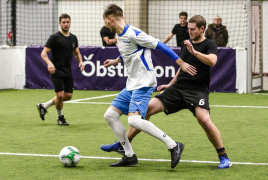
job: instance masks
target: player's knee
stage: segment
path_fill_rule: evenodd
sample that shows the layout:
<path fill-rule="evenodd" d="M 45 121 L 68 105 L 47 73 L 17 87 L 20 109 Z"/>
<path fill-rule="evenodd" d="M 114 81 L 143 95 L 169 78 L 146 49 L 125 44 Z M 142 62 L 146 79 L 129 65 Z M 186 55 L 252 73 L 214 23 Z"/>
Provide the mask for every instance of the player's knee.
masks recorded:
<path fill-rule="evenodd" d="M 56 93 L 56 95 L 57 99 L 62 100 L 64 99 L 64 92 L 60 92 Z"/>
<path fill-rule="evenodd" d="M 152 98 L 149 103 L 148 106 L 148 107 L 145 119 L 148 120 L 149 120 L 149 118 L 153 115 L 158 113 L 164 111 L 164 107 L 161 102 L 158 98 Z"/>
<path fill-rule="evenodd" d="M 150 103 L 149 102 L 148 109 L 146 115 L 146 119 L 151 117 L 149 116 L 152 116 L 153 114 L 153 105 Z"/>
<path fill-rule="evenodd" d="M 71 100 L 72 96 L 72 94 L 64 94 L 64 101 L 66 101 Z"/>
<path fill-rule="evenodd" d="M 200 125 L 205 129 L 209 129 L 211 126 L 212 121 L 211 121 L 210 117 L 204 116 L 200 116 L 202 117 L 198 117 L 197 119 Z"/>
<path fill-rule="evenodd" d="M 139 115 L 133 115 L 128 117 L 128 121 L 129 125 L 137 129 L 141 129 L 138 127 L 138 123 L 141 119 L 141 116 Z"/>
<path fill-rule="evenodd" d="M 108 122 L 106 123 L 111 123 L 113 121 L 119 120 L 120 116 L 120 114 L 113 110 L 114 109 L 108 108 L 104 115 L 104 119 Z"/>

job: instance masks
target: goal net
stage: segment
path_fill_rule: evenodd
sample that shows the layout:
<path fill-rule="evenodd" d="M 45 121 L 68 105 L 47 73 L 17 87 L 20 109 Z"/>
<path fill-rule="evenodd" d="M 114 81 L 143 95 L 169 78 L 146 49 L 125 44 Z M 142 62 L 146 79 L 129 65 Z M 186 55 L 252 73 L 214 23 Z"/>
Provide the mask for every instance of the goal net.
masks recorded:
<path fill-rule="evenodd" d="M 213 23 L 213 18 L 218 14 L 222 19 L 222 24 L 226 26 L 229 33 L 228 47 L 246 47 L 247 43 L 247 5 L 246 0 L 157 0 L 117 0 L 113 1 L 105 0 L 15 0 L 1 0 L 1 44 L 12 44 L 10 32 L 16 31 L 14 35 L 16 39 L 15 45 L 44 45 L 49 35 L 59 30 L 58 18 L 62 13 L 66 13 L 70 15 L 72 19 L 72 23 L 70 31 L 77 35 L 80 45 L 89 46 L 101 46 L 100 30 L 104 24 L 102 17 L 104 7 L 111 3 L 115 3 L 124 9 L 124 14 L 126 18 L 126 23 L 137 26 L 149 34 L 163 41 L 166 36 L 170 33 L 175 24 L 179 24 L 179 13 L 185 10 L 188 14 L 188 19 L 192 16 L 197 14 L 201 15 L 207 20 L 207 24 Z M 168 44 L 170 46 L 176 46 L 176 41 L 173 37 Z M 14 2 L 16 3 L 14 7 Z"/>

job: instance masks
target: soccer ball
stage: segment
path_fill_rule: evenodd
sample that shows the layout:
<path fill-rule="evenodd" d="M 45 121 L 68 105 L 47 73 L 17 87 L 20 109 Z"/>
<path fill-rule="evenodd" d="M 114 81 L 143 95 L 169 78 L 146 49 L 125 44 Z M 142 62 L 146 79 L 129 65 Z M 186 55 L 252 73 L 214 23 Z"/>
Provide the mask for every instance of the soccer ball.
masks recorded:
<path fill-rule="evenodd" d="M 78 149 L 72 146 L 67 146 L 63 148 L 60 153 L 59 157 L 62 164 L 66 167 L 71 167 L 75 166 L 79 163 L 80 159 L 80 153 Z"/>

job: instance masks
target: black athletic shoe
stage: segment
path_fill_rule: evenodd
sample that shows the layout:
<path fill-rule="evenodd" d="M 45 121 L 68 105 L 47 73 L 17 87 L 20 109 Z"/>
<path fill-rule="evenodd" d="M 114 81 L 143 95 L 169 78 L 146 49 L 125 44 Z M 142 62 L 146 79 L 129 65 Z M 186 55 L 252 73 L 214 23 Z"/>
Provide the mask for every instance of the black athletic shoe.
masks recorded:
<path fill-rule="evenodd" d="M 45 120 L 45 117 L 44 117 L 47 112 L 47 111 L 40 102 L 38 105 L 37 103 L 37 108 L 39 112 L 40 118 L 43 120 Z"/>
<path fill-rule="evenodd" d="M 138 160 L 136 155 L 134 153 L 132 157 L 128 157 L 125 155 L 124 154 L 123 158 L 119 161 L 110 165 L 111 167 L 115 167 L 128 166 L 132 166 L 138 164 Z"/>
<path fill-rule="evenodd" d="M 65 117 L 64 119 L 64 115 L 60 116 L 59 116 L 57 120 L 58 124 L 58 125 L 67 126 L 70 124 L 68 122 L 67 124 Z"/>
<path fill-rule="evenodd" d="M 181 156 L 182 153 L 184 148 L 184 144 L 177 142 L 176 143 L 177 145 L 173 148 L 168 150 L 171 152 L 171 168 L 173 168 L 179 163 Z"/>

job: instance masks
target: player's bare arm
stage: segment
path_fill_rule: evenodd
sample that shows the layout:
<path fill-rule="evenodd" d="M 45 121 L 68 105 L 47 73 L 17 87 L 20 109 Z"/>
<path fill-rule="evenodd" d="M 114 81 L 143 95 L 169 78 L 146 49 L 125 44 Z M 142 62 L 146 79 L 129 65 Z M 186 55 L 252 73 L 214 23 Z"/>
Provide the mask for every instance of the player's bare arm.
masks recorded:
<path fill-rule="evenodd" d="M 103 37 L 103 40 L 108 44 L 106 45 L 116 44 L 117 42 L 116 36 L 114 39 L 110 39 L 107 37 Z"/>
<path fill-rule="evenodd" d="M 108 37 L 103 37 L 102 39 L 107 43 L 105 44 L 111 45 L 111 44 Z"/>
<path fill-rule="evenodd" d="M 109 41 L 108 39 L 109 45 L 114 44 L 115 44 L 117 43 L 117 39 L 109 39 Z"/>
<path fill-rule="evenodd" d="M 188 51 L 195 56 L 202 62 L 207 65 L 212 66 L 214 66 L 216 64 L 217 60 L 217 56 L 214 54 L 204 54 L 195 50 L 192 45 L 192 44 L 189 40 L 185 40 L 184 43 L 187 47 Z"/>
<path fill-rule="evenodd" d="M 117 41 L 116 35 L 115 34 L 114 39 L 109 39 L 112 41 L 112 45 L 114 42 L 116 45 Z"/>
<path fill-rule="evenodd" d="M 114 44 L 118 43 L 117 42 L 116 35 L 114 35 L 114 39 L 109 39 L 109 45 Z M 106 43 L 107 43 L 107 42 L 106 41 Z"/>
<path fill-rule="evenodd" d="M 189 74 L 193 76 L 196 75 L 197 72 L 195 67 L 185 62 L 180 58 L 176 60 L 176 62 L 180 67 L 182 71 L 183 69 L 183 71 L 188 73 Z"/>
<path fill-rule="evenodd" d="M 84 66 L 81 54 L 80 53 L 78 46 L 73 52 L 74 54 L 74 56 L 76 60 L 79 64 L 79 66 L 81 69 L 81 71 L 84 71 Z"/>
<path fill-rule="evenodd" d="M 48 57 L 48 53 L 52 50 L 50 48 L 46 47 L 45 46 L 42 52 L 41 51 L 41 56 L 43 60 L 44 60 L 47 65 L 48 70 L 50 74 L 54 74 L 56 69 L 55 68 L 54 64 L 52 63 Z"/>
<path fill-rule="evenodd" d="M 172 50 L 166 45 L 163 43 L 159 41 L 158 42 L 156 49 L 159 49 L 173 60 L 180 66 L 183 71 L 188 73 L 189 74 L 193 76 L 196 74 L 196 68 L 193 66 L 185 62 Z"/>
<path fill-rule="evenodd" d="M 120 61 L 121 63 L 121 59 L 119 57 L 115 59 L 107 59 L 104 63 L 104 67 L 109 67 L 113 65 L 117 65 Z"/>
<path fill-rule="evenodd" d="M 172 38 L 174 34 L 172 32 L 164 39 L 163 43 L 165 44 Z"/>
<path fill-rule="evenodd" d="M 173 84 L 177 81 L 177 78 L 179 74 L 180 70 L 180 68 L 179 68 L 176 74 L 172 80 L 171 80 L 169 84 L 165 85 L 161 85 L 157 87 L 157 91 L 159 91 L 159 92 L 164 90 L 171 86 Z"/>

